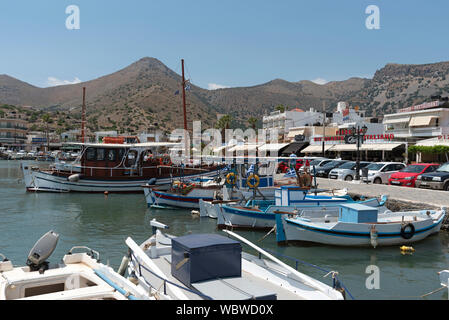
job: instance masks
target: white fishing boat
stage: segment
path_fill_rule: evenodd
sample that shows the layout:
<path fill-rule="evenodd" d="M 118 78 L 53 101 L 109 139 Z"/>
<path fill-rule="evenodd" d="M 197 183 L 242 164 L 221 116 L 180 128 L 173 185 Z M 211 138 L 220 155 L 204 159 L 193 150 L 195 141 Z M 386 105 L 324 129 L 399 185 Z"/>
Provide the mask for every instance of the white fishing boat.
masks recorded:
<path fill-rule="evenodd" d="M 276 237 L 278 242 L 299 241 L 311 242 L 329 245 L 348 246 L 383 246 L 407 244 L 422 240 L 439 231 L 446 213 L 446 209 L 436 210 L 427 210 L 403 212 L 396 212 L 386 211 L 380 214 L 376 208 L 354 203 L 348 203 L 332 209 L 333 213 L 317 215 L 307 213 L 307 208 L 293 214 L 276 214 Z"/>
<path fill-rule="evenodd" d="M 241 243 L 232 239 L 214 234 L 195 234 L 179 237 L 172 236 L 162 233 L 159 228 L 164 229 L 168 227 L 153 220 L 151 224 L 153 228 L 153 235 L 139 246 L 130 237 L 126 240 L 129 250 L 129 256 L 128 273 L 132 279 L 136 279 L 141 287 L 152 296 L 160 299 L 181 300 L 244 300 L 263 299 L 296 300 L 300 299 L 323 300 L 343 300 L 342 292 L 331 287 L 298 271 L 282 262 L 267 252 L 232 232 L 228 232 L 229 235 L 250 246 L 259 252 L 263 258 L 259 258 L 242 252 Z"/>
<path fill-rule="evenodd" d="M 355 201 L 348 196 L 343 197 L 339 197 L 316 195 L 309 195 L 307 190 L 298 187 L 288 186 L 283 186 L 276 190 L 276 194 L 275 201 L 265 200 L 256 200 L 248 201 L 245 205 L 239 204 L 214 204 L 213 208 L 217 215 L 217 224 L 219 228 L 229 227 L 236 228 L 267 229 L 273 228 L 276 223 L 276 215 L 281 212 L 286 213 L 294 213 L 304 209 L 311 210 L 318 212 L 321 210 L 327 210 L 330 212 L 329 208 L 336 207 L 341 204 L 346 203 L 354 203 Z M 386 195 L 379 198 L 373 198 L 357 202 L 365 205 L 377 208 L 382 211 L 386 210 L 385 204 L 387 199 Z"/>
<path fill-rule="evenodd" d="M 59 235 L 50 231 L 38 241 L 30 252 L 26 266 L 16 267 L 5 256 L 1 255 L 3 259 L 0 263 L 0 300 L 124 300 L 146 300 L 151 299 L 142 289 L 117 273 L 110 267 L 99 262 L 99 253 L 86 247 L 74 247 L 64 256 L 61 263 L 52 265 L 45 261 L 51 254 L 56 246 Z M 81 250 L 85 252 L 73 252 Z"/>

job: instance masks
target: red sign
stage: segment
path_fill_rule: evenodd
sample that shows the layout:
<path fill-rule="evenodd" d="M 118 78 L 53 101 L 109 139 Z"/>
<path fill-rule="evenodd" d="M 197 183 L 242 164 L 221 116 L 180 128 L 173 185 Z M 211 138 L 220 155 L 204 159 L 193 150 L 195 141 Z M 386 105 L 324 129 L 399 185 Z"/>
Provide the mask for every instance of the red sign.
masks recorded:
<path fill-rule="evenodd" d="M 414 106 L 398 110 L 402 113 L 405 112 L 407 112 L 416 111 L 426 109 L 438 107 L 440 105 L 440 101 L 434 101 L 432 102 L 426 103 L 419 105 Z"/>

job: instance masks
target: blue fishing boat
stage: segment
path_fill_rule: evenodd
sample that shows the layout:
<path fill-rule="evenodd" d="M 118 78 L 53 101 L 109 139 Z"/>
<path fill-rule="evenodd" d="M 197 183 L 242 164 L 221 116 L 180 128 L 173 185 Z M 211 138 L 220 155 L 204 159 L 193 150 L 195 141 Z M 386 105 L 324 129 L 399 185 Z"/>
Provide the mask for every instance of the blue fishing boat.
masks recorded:
<path fill-rule="evenodd" d="M 274 227 L 276 215 L 284 213 L 291 214 L 295 214 L 304 209 L 308 209 L 308 212 L 315 212 L 316 215 L 325 215 L 329 212 L 333 212 L 332 208 L 338 207 L 339 204 L 352 203 L 356 203 L 349 195 L 339 197 L 316 195 L 309 195 L 308 190 L 292 186 L 283 186 L 275 190 L 275 197 L 274 202 L 269 200 L 250 200 L 244 205 L 215 204 L 215 209 L 217 212 L 217 222 L 219 229 L 227 226 L 234 227 L 239 227 L 263 229 L 270 229 Z M 380 199 L 374 198 L 357 202 L 372 207 L 379 207 L 383 211 L 387 209 L 384 206 L 388 197 L 383 195 Z"/>

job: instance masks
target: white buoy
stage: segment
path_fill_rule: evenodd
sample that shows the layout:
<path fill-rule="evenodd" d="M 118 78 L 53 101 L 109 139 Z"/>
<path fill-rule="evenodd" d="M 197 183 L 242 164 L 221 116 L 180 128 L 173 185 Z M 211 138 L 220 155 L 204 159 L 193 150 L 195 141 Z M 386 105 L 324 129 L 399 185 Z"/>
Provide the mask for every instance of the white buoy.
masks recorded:
<path fill-rule="evenodd" d="M 81 174 L 72 174 L 74 175 L 70 175 L 68 178 L 68 181 L 72 182 L 76 182 L 79 181 L 80 175 Z"/>

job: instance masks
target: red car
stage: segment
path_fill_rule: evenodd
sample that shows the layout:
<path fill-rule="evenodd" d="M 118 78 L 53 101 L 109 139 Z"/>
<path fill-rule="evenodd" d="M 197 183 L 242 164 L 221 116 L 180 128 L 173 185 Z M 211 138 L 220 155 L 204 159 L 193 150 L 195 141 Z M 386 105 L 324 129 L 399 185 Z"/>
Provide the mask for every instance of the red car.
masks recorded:
<path fill-rule="evenodd" d="M 415 182 L 418 176 L 424 173 L 428 173 L 434 171 L 441 165 L 432 163 L 431 164 L 427 163 L 419 163 L 410 165 L 399 171 L 391 175 L 388 181 L 388 185 L 393 185 L 409 187 L 415 187 Z"/>

